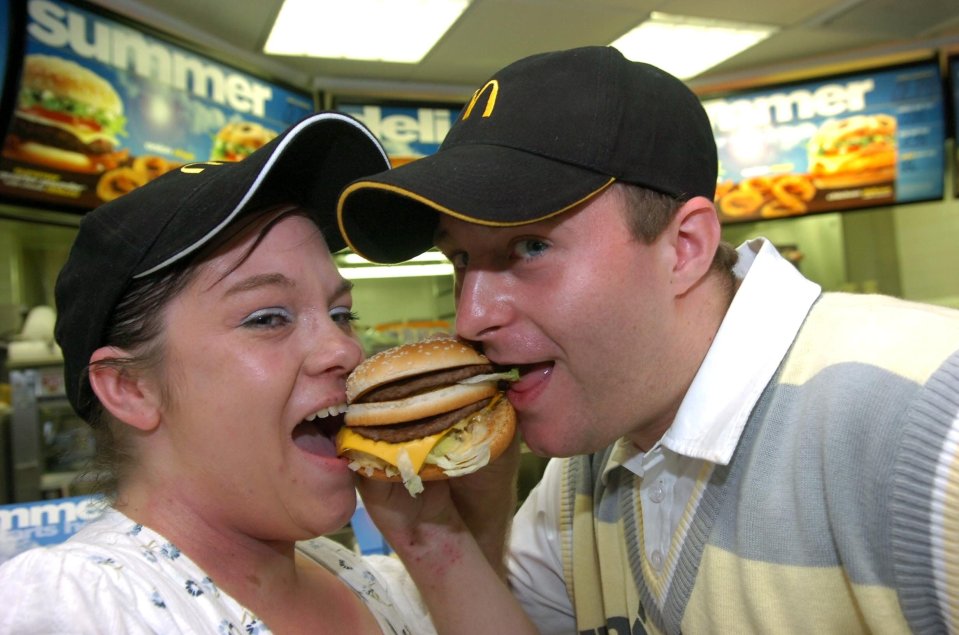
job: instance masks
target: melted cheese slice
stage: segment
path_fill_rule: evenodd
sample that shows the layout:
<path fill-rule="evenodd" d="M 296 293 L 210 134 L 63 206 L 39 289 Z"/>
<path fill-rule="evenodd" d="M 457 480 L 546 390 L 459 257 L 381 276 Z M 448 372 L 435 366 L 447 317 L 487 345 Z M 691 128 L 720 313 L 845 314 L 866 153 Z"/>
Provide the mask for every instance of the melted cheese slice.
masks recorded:
<path fill-rule="evenodd" d="M 365 453 L 380 459 L 393 466 L 397 466 L 400 452 L 406 450 L 414 470 L 418 473 L 430 452 L 452 428 L 420 439 L 401 443 L 392 443 L 365 438 L 345 426 L 337 434 L 336 443 L 340 455 L 349 450 L 353 450 Z"/>

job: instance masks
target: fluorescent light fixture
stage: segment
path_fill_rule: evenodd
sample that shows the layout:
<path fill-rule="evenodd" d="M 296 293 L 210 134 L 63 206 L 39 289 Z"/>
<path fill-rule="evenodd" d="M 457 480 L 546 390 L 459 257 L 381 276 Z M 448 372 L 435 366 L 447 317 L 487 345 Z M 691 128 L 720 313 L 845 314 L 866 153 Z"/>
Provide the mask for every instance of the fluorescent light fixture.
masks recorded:
<path fill-rule="evenodd" d="M 418 63 L 458 18 L 468 5 L 470 0 L 285 0 L 280 10 L 264 48 L 265 53 L 270 54 L 412 63 Z"/>
<path fill-rule="evenodd" d="M 691 78 L 762 41 L 775 32 L 777 28 L 761 25 L 679 16 L 652 11 L 650 18 L 611 44 L 622 52 L 628 59 L 649 63 L 685 80 Z"/>
<path fill-rule="evenodd" d="M 413 277 L 453 275 L 453 265 L 436 263 L 432 264 L 388 265 L 357 267 L 341 267 L 339 270 L 342 276 L 348 280 L 398 278 Z"/>

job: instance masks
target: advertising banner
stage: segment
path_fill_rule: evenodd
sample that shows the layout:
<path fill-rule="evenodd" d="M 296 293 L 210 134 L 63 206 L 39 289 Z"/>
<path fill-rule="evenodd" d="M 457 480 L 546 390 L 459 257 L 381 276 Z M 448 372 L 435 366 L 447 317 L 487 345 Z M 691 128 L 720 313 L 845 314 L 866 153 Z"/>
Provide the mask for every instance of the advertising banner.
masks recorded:
<path fill-rule="evenodd" d="M 11 40 L 12 27 L 11 18 L 11 9 L 9 0 L 0 0 L 0 36 L 2 36 L 2 42 L 0 42 L 0 91 L 3 90 L 4 80 L 6 76 L 8 61 L 8 44 Z M 0 93 L 0 101 L 4 97 L 1 91 Z"/>
<path fill-rule="evenodd" d="M 16 89 L 15 82 L 16 78 L 14 65 L 11 61 L 13 52 L 20 50 L 20 40 L 19 35 L 22 31 L 23 9 L 22 5 L 14 0 L 0 0 L 0 138 L 3 137 L 5 127 L 10 118 L 9 114 L 12 110 Z"/>
<path fill-rule="evenodd" d="M 103 502 L 94 496 L 77 496 L 72 497 L 4 505 L 0 505 L 0 563 L 30 548 L 55 544 L 62 542 L 78 531 L 82 526 L 102 514 Z"/>
<path fill-rule="evenodd" d="M 307 92 L 292 90 L 240 71 L 121 22 L 61 0 L 28 0 L 26 4 L 26 33 L 17 100 L 0 158 L 0 196 L 27 200 L 84 211 L 116 197 L 183 163 L 241 158 L 314 109 L 313 97 Z"/>
<path fill-rule="evenodd" d="M 344 103 L 334 106 L 337 110 L 353 116 L 365 124 L 383 144 L 394 167 L 433 153 L 437 150 L 459 113 L 461 107 L 366 105 Z"/>
<path fill-rule="evenodd" d="M 942 82 L 937 62 L 923 63 L 741 93 L 720 99 L 703 99 L 717 140 L 720 163 L 716 202 L 723 222 L 750 221 L 935 199 L 943 196 L 945 127 Z"/>

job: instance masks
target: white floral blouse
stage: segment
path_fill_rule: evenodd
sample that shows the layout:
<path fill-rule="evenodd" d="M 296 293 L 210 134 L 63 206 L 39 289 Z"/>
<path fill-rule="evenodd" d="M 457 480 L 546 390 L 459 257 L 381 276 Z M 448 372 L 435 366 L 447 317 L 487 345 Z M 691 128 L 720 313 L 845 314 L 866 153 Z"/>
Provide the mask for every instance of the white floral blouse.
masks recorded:
<path fill-rule="evenodd" d="M 270 629 L 248 610 L 219 588 L 196 564 L 160 535 L 111 508 L 63 543 L 49 547 L 34 548 L 0 565 L 0 634 L 175 633 L 205 633 L 219 635 L 269 635 Z M 436 632 L 413 584 L 398 560 L 385 556 L 360 556 L 329 539 L 319 538 L 298 544 L 298 549 L 339 577 L 366 603 L 386 635 L 417 635 Z"/>

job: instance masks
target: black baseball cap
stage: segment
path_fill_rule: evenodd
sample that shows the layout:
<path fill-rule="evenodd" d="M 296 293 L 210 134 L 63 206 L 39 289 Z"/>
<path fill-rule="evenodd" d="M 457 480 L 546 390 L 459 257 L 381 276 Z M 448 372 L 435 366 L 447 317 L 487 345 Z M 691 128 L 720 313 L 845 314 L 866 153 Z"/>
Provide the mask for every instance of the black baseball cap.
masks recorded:
<path fill-rule="evenodd" d="M 436 153 L 385 172 L 357 180 L 342 192 L 338 206 L 338 222 L 350 248 L 374 262 L 400 262 L 430 248 L 439 213 L 488 226 L 512 226 L 535 222 L 563 212 L 597 194 L 617 180 L 646 187 L 684 200 L 699 195 L 713 199 L 717 179 L 718 159 L 711 124 L 697 96 L 678 79 L 653 66 L 627 60 L 616 48 L 596 46 L 533 55 L 503 68 L 473 94 Z"/>
<path fill-rule="evenodd" d="M 86 214 L 55 287 L 57 314 L 55 337 L 63 352 L 66 393 L 71 404 L 81 417 L 88 419 L 94 396 L 84 371 L 94 350 L 103 345 L 110 317 L 131 281 L 158 273 L 192 254 L 247 212 L 278 204 L 294 204 L 309 210 L 323 231 L 331 252 L 341 250 L 345 244 L 337 228 L 335 213 L 337 197 L 345 185 L 361 176 L 381 171 L 390 165 L 381 145 L 363 124 L 342 113 L 322 112 L 307 116 L 240 162 L 208 162 L 183 165 Z"/>

